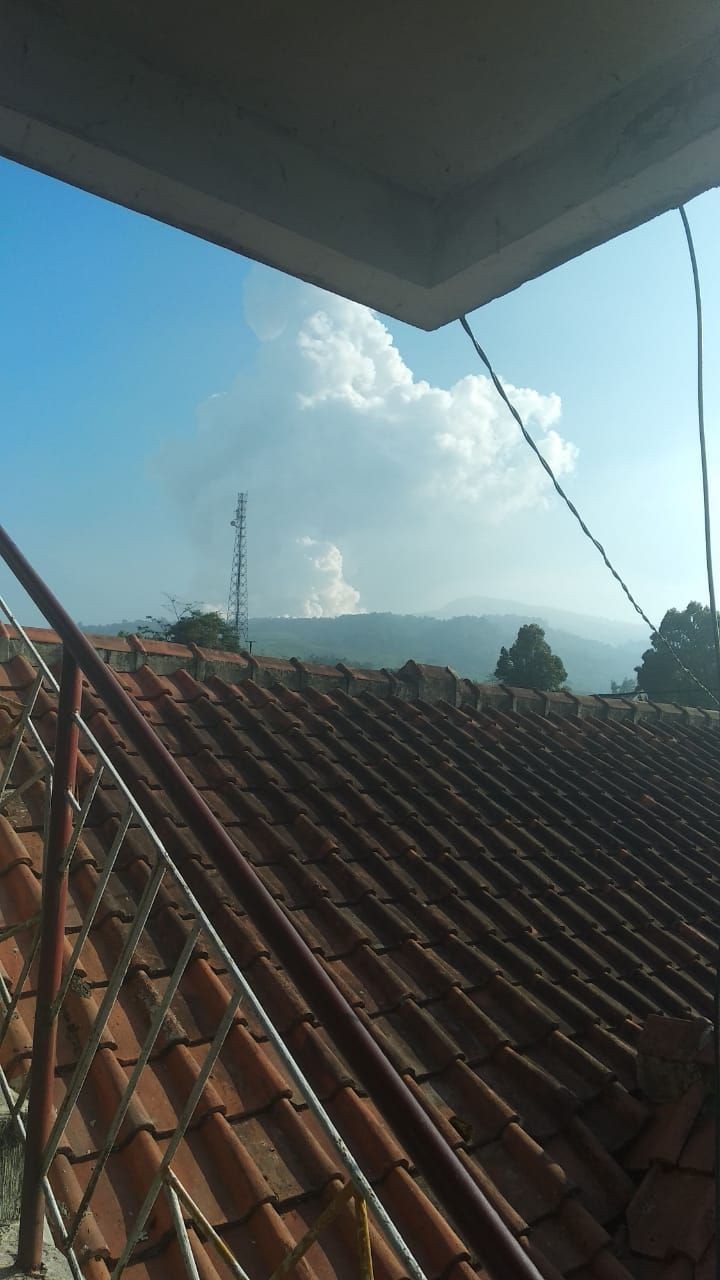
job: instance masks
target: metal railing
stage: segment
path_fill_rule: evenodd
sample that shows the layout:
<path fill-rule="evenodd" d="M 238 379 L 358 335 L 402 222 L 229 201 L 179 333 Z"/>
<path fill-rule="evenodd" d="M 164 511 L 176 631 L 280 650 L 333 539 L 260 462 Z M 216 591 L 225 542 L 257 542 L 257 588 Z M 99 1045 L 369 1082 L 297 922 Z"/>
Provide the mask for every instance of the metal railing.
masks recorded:
<path fill-rule="evenodd" d="M 40 1267 L 48 1174 L 73 1107 L 77 1103 L 114 1006 L 163 882 L 168 879 L 193 921 L 159 1002 L 80 1201 L 71 1219 L 53 1215 L 63 1251 L 72 1260 L 73 1273 L 81 1274 L 74 1247 L 80 1224 L 89 1209 L 166 1016 L 200 940 L 214 950 L 216 962 L 226 968 L 232 982 L 227 1005 L 174 1130 L 147 1189 L 111 1278 L 117 1280 L 127 1265 L 161 1190 L 165 1189 L 189 1277 L 198 1274 L 178 1198 L 227 1264 L 232 1255 L 172 1171 L 172 1160 L 185 1134 L 241 1004 L 251 1009 L 301 1096 L 310 1108 L 348 1175 L 348 1181 L 324 1212 L 320 1226 L 328 1226 L 351 1198 L 359 1220 L 367 1224 L 367 1204 L 380 1228 L 413 1280 L 426 1278 L 287 1047 L 203 909 L 170 858 L 164 844 L 80 714 L 80 671 L 66 654 L 59 684 L 0 596 L 0 609 L 17 630 L 40 670 L 17 721 L 0 780 L 0 809 L 28 792 L 30 786 L 44 785 L 51 797 L 45 829 L 42 912 L 11 926 L 13 937 L 26 929 L 34 934 L 20 975 L 11 995 L 4 981 L 5 1029 L 10 1025 L 26 986 L 35 956 L 40 952 L 31 1071 L 15 1097 L 5 1077 L 2 1089 L 14 1114 L 19 1117 L 30 1087 L 30 1103 L 25 1135 L 26 1153 L 19 1241 L 19 1263 L 27 1271 Z M 122 950 L 111 973 L 91 1031 L 65 1087 L 65 1096 L 52 1119 L 58 1017 L 75 975 L 82 971 L 82 956 L 108 884 L 119 859 L 131 824 L 139 824 L 152 843 L 156 856 Z M 99 787 L 110 781 L 124 797 L 125 807 L 69 955 L 64 961 L 66 880 Z M 56 755 L 52 759 L 32 715 L 44 685 L 58 694 Z M 80 803 L 73 793 L 79 748 L 98 760 Z M 23 741 L 27 737 L 43 762 L 11 786 Z M 293 1265 L 317 1237 L 317 1226 L 292 1252 Z M 232 1259 L 234 1275 L 249 1280 L 239 1263 Z M 362 1247 L 363 1275 L 367 1275 L 367 1247 Z"/>
<path fill-rule="evenodd" d="M 159 1195 L 164 1191 L 190 1276 L 196 1273 L 180 1205 L 190 1212 L 191 1196 L 175 1179 L 170 1164 L 191 1120 L 241 1002 L 253 1012 L 290 1079 L 310 1109 L 348 1176 L 337 1214 L 355 1204 L 359 1258 L 365 1275 L 370 1264 L 367 1209 L 412 1280 L 425 1280 L 422 1271 L 231 954 L 122 776 L 122 759 L 115 765 L 80 715 L 81 670 L 96 695 L 119 724 L 242 905 L 362 1083 L 477 1256 L 495 1275 L 540 1280 L 535 1266 L 303 939 L 117 680 L 1 527 L 0 554 L 63 642 L 63 658 L 60 685 L 3 600 L 0 606 L 32 655 L 38 672 L 6 753 L 0 788 L 2 806 L 27 736 L 36 759 L 12 789 L 11 800 L 43 788 L 44 871 L 41 921 L 4 922 L 14 928 L 36 929 L 14 991 L 0 978 L 0 992 L 6 1000 L 5 1025 L 12 1019 L 39 946 L 37 993 L 27 1126 L 21 1118 L 28 1080 L 16 1100 L 3 1074 L 0 1085 L 26 1139 L 19 1249 L 19 1264 L 27 1271 L 39 1266 L 46 1204 L 75 1275 L 80 1275 L 74 1245 L 168 1008 L 201 935 L 229 976 L 228 1002 L 173 1134 L 168 1141 L 111 1274 L 116 1280 L 131 1259 Z M 136 948 L 164 880 L 181 896 L 192 924 L 77 1209 L 70 1222 L 65 1223 L 47 1177 L 64 1130 L 79 1097 Z M 53 1120 L 57 1015 L 70 988 L 95 916 L 131 825 L 139 826 L 153 849 L 153 864 L 89 1034 Z M 102 782 L 108 779 L 124 800 L 124 811 L 69 957 L 65 957 L 64 918 L 69 867 Z M 46 689 L 58 694 L 56 746 L 52 757 L 32 716 Z M 74 795 L 78 749 L 95 758 L 95 768 L 80 800 Z M 196 1206 L 190 1216 L 205 1233 Z M 288 1266 L 295 1264 L 302 1241 L 292 1252 Z"/>

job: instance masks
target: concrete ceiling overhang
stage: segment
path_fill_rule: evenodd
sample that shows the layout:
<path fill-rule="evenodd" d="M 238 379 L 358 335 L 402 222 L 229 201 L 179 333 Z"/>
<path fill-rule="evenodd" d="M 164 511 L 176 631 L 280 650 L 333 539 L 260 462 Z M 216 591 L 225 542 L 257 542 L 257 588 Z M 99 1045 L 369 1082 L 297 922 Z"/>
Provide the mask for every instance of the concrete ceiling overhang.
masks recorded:
<path fill-rule="evenodd" d="M 713 0 L 402 0 L 351 4 L 338 0 L 205 0 L 204 4 L 173 0 L 0 0 L 0 151 L 8 157 L 430 330 L 698 193 L 720 180 L 720 6 Z"/>

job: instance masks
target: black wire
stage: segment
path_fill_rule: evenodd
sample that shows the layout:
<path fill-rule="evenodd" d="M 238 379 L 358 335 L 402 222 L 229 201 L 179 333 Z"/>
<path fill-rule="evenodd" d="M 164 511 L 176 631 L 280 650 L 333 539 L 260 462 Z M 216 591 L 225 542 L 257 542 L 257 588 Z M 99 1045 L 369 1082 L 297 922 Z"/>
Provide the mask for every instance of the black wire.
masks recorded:
<path fill-rule="evenodd" d="M 702 478 L 706 568 L 718 688 L 720 689 L 720 626 L 717 613 L 712 556 L 710 506 L 704 414 L 703 321 L 699 275 L 692 234 L 685 208 L 681 205 L 679 211 L 683 224 L 690 257 L 695 296 L 697 344 L 697 406 Z M 719 706 L 720 701 L 682 661 L 674 647 L 652 623 L 612 564 L 602 544 L 595 538 L 558 481 L 552 469 L 527 430 L 519 413 L 508 397 L 487 356 L 475 337 L 466 316 L 461 316 L 460 321 L 481 360 L 487 369 L 495 388 L 517 423 L 525 439 L 548 475 L 555 489 L 577 521 L 586 537 L 593 543 L 611 574 L 618 583 L 631 604 L 650 630 L 666 647 L 679 667 Z M 714 977 L 714 1091 L 715 1221 L 720 1224 L 720 946 L 719 942 Z M 720 1280 L 720 1250 L 716 1250 L 715 1269 L 716 1280 Z"/>
<path fill-rule="evenodd" d="M 716 606 L 711 537 L 710 504 L 704 414 L 703 319 L 699 275 L 693 237 L 685 209 L 681 204 L 679 211 L 683 224 L 690 257 L 693 278 L 696 312 L 697 354 L 697 408 L 702 476 L 706 565 L 718 684 L 720 685 L 720 630 Z M 714 1113 L 715 1178 L 714 1191 L 716 1224 L 720 1224 L 720 945 L 719 941 L 714 978 Z M 715 1266 L 716 1279 L 720 1280 L 720 1251 L 716 1247 Z"/>
<path fill-rule="evenodd" d="M 702 306 L 699 276 L 692 234 L 685 209 L 681 204 L 679 211 L 685 231 L 691 263 L 694 287 L 696 310 L 697 340 L 697 408 L 701 461 L 703 496 L 705 549 L 707 577 L 716 666 L 716 675 L 720 687 L 720 631 L 716 603 L 712 554 L 709 485 L 707 460 L 704 413 L 703 325 Z"/>
<path fill-rule="evenodd" d="M 555 489 L 574 517 L 585 535 L 597 549 L 610 573 L 618 583 L 634 609 L 656 637 L 664 644 L 677 664 L 697 687 L 711 698 L 712 702 L 720 706 L 720 701 L 682 660 L 677 651 L 664 634 L 654 625 L 641 607 L 620 575 L 611 562 L 603 546 L 591 532 L 578 510 L 558 481 L 553 470 L 538 448 L 517 410 L 508 397 L 487 356 L 475 337 L 466 316 L 460 316 L 460 322 L 471 341 L 479 357 L 487 369 L 495 388 L 517 423 L 526 442 L 532 450 L 548 475 Z"/>

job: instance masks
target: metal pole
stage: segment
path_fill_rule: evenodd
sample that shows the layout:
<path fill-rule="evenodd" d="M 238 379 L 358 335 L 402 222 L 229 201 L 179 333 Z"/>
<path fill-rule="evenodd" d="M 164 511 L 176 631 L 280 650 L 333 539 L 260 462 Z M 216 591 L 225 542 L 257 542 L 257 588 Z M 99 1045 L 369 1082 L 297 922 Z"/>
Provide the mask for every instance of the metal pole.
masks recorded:
<path fill-rule="evenodd" d="M 80 709 L 82 684 L 80 668 L 64 647 L 57 718 L 54 773 L 51 800 L 47 853 L 44 870 L 42 892 L 43 903 L 36 1012 L 34 1030 L 18 1249 L 18 1267 L 26 1273 L 37 1272 L 41 1268 L 45 1209 L 42 1168 L 44 1150 L 52 1125 L 57 1029 L 57 1014 L 53 1014 L 53 1005 L 61 983 L 68 874 L 64 861 L 65 851 L 72 833 L 73 812 L 69 796 L 75 786 L 78 749 L 78 726 L 75 718 Z"/>
<path fill-rule="evenodd" d="M 269 944 L 381 1112 L 469 1246 L 495 1278 L 512 1276 L 514 1280 L 541 1280 L 537 1268 L 440 1131 L 278 903 L 116 677 L 8 535 L 0 525 L 0 554 L 71 652 L 92 685 L 155 776 Z M 125 762 L 121 759 L 115 766 L 122 779 Z"/>
<path fill-rule="evenodd" d="M 171 1185 L 166 1185 L 166 1192 L 169 1203 L 178 1241 L 180 1251 L 187 1275 L 192 1280 L 200 1280 L 200 1277 L 177 1194 Z"/>
<path fill-rule="evenodd" d="M 365 1200 L 360 1194 L 356 1194 L 354 1198 L 356 1221 L 356 1240 L 358 1251 L 359 1266 L 361 1280 L 374 1280 L 374 1273 L 367 1206 Z"/>
<path fill-rule="evenodd" d="M 250 1280 L 247 1274 L 242 1268 L 228 1246 L 206 1217 L 169 1167 L 166 1171 L 166 1184 L 172 1188 L 188 1210 L 196 1225 L 200 1227 L 201 1232 L 218 1252 L 236 1280 Z"/>

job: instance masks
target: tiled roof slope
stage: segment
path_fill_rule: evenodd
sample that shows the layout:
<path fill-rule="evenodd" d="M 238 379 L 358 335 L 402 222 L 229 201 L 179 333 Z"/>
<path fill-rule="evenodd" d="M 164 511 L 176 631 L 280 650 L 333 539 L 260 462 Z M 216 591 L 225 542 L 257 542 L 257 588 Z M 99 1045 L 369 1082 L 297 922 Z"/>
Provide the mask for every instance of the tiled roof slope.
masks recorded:
<path fill-rule="evenodd" d="M 649 1015 L 709 1018 L 718 911 L 717 845 L 720 742 L 712 717 L 619 702 L 593 716 L 577 702 L 569 717 L 550 698 L 496 690 L 496 706 L 375 692 L 375 672 L 318 687 L 288 688 L 279 663 L 273 684 L 169 668 L 163 675 L 148 663 L 117 675 L 338 983 L 513 1230 L 526 1240 L 546 1277 L 646 1280 L 684 1260 L 683 1278 L 709 1265 L 709 1238 L 687 1252 L 678 1237 L 650 1258 L 627 1216 L 644 1173 L 627 1156 L 657 1120 L 656 1104 L 637 1089 L 637 1043 Z M 241 1014 L 175 1167 L 256 1280 L 266 1277 L 325 1202 L 341 1173 L 251 1020 Z M 110 754 L 134 774 L 137 794 L 208 911 L 231 929 L 238 959 L 432 1279 L 469 1280 L 477 1265 L 426 1193 L 410 1164 L 249 921 L 97 701 L 86 692 L 84 713 Z M 185 977 L 165 1034 L 101 1184 L 101 1200 L 83 1225 L 86 1275 L 106 1280 L 128 1216 L 191 1087 L 200 1046 L 209 1042 L 227 995 L 222 973 L 198 956 Z M 91 1163 L 187 924 L 167 901 L 153 916 L 53 1174 L 60 1200 L 77 1206 Z M 146 878 L 147 850 L 134 830 L 95 929 L 86 986 L 73 994 L 62 1031 L 58 1097 Z M 39 896 L 37 869 L 40 798 L 30 793 L 25 821 L 0 819 L 0 909 L 7 918 L 30 914 Z M 97 881 L 98 856 L 118 828 L 119 796 L 103 788 L 72 872 L 69 929 L 75 929 Z M 159 1213 L 129 1274 L 134 1279 L 182 1274 L 169 1222 Z M 299 1270 L 320 1280 L 355 1274 L 343 1223 Z M 5 1063 L 17 1078 L 27 1067 L 32 998 L 24 1000 Z M 0 691 L 23 698 L 35 671 L 17 655 L 0 665 Z M 5 942 L 0 959 L 12 978 L 23 956 Z M 398 1266 L 377 1246 L 378 1276 L 396 1277 Z M 204 1280 L 224 1272 L 199 1246 Z M 408 674 L 430 686 L 444 673 L 417 667 Z M 44 731 L 51 742 L 55 718 L 48 702 Z M 90 757 L 81 766 L 80 790 L 93 767 Z"/>

